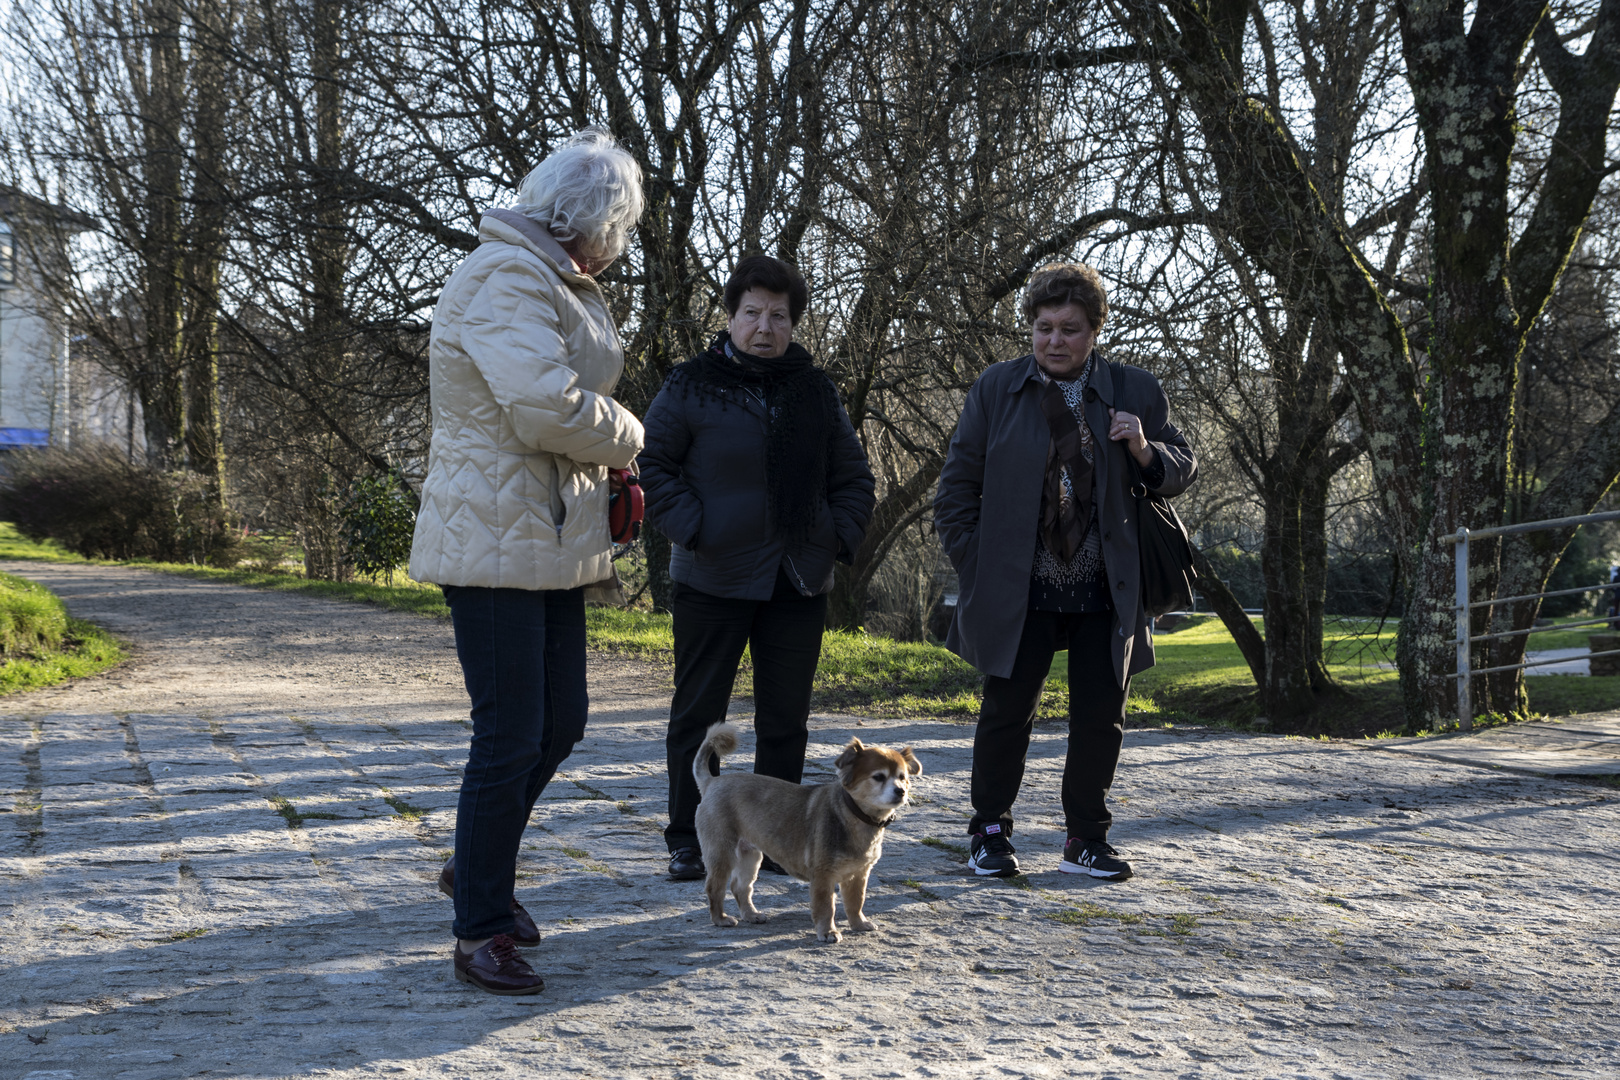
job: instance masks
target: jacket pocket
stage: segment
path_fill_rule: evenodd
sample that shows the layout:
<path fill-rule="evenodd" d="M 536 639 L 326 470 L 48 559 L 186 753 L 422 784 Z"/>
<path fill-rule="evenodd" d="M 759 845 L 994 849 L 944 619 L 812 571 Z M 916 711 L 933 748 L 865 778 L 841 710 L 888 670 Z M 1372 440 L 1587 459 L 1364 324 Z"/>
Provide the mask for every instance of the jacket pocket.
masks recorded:
<path fill-rule="evenodd" d="M 547 500 L 552 522 L 560 538 L 568 514 L 563 491 L 563 471 L 559 464 L 559 459 L 554 455 L 547 455 L 548 461 L 547 474 Z"/>

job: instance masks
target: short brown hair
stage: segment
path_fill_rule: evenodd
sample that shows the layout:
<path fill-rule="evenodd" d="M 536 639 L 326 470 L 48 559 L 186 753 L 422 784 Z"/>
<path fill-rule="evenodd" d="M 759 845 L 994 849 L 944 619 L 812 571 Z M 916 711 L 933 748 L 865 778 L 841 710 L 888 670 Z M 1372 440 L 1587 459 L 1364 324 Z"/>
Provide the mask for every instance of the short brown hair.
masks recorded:
<path fill-rule="evenodd" d="M 794 266 L 782 260 L 763 255 L 753 255 L 741 260 L 726 283 L 723 295 L 724 303 L 728 316 L 735 316 L 743 294 L 753 288 L 759 288 L 769 292 L 786 295 L 788 299 L 790 320 L 796 326 L 808 306 L 809 292 L 805 278 Z"/>
<path fill-rule="evenodd" d="M 1021 301 L 1021 311 L 1027 321 L 1032 323 L 1040 309 L 1050 306 L 1061 307 L 1071 303 L 1076 304 L 1084 310 L 1094 330 L 1100 330 L 1107 318 L 1108 308 L 1106 291 L 1096 271 L 1087 265 L 1070 263 L 1052 263 L 1037 269 L 1028 280 Z"/>

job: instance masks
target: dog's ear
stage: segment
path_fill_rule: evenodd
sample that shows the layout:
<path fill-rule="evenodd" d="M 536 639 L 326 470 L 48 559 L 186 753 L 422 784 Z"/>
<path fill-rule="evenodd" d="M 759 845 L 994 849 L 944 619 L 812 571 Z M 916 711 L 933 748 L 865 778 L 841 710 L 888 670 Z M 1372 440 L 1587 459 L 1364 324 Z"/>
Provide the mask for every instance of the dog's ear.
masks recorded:
<path fill-rule="evenodd" d="M 905 762 L 907 766 L 909 774 L 913 776 L 921 775 L 923 771 L 921 764 L 914 754 L 911 746 L 906 746 L 899 751 L 900 755 Z"/>
<path fill-rule="evenodd" d="M 841 770 L 845 769 L 852 765 L 860 753 L 865 749 L 859 738 L 852 738 L 835 760 L 835 765 Z"/>

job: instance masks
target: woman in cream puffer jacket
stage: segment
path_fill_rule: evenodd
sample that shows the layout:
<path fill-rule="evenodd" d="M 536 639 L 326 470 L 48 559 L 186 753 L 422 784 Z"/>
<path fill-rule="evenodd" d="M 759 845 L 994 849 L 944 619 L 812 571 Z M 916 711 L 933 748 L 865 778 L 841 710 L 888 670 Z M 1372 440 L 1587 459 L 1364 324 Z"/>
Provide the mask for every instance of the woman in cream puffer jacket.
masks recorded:
<path fill-rule="evenodd" d="M 438 886 L 454 900 L 454 976 L 495 994 L 536 994 L 544 984 L 518 950 L 539 943 L 538 929 L 514 894 L 517 853 L 533 805 L 587 726 L 584 587 L 613 578 L 608 521 L 608 468 L 630 466 L 643 446 L 642 424 L 610 396 L 623 370 L 622 348 L 596 276 L 622 252 L 643 205 L 639 167 L 609 136 L 586 130 L 552 153 L 520 186 L 521 210 L 489 210 L 480 222 L 480 245 L 450 277 L 435 309 L 430 348 L 432 439 L 410 563 L 412 577 L 442 586 L 451 611 L 456 645 L 471 703 L 472 738 L 458 805 L 454 855 L 441 872 Z"/>
<path fill-rule="evenodd" d="M 608 467 L 629 468 L 643 444 L 642 426 L 635 416 L 609 397 L 624 368 L 623 352 L 602 291 L 542 226 L 514 210 L 491 210 L 480 221 L 480 246 L 450 277 L 435 309 L 430 350 L 433 438 L 409 566 L 414 579 L 443 585 L 530 589 L 570 589 L 608 580 L 613 572 L 607 525 Z"/>

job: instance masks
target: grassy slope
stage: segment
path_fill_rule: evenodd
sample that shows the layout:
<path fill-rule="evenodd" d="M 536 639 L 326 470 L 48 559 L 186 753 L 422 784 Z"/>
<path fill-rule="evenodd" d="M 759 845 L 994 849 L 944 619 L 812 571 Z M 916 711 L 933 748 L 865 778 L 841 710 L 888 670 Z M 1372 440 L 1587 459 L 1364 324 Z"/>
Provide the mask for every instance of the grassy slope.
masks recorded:
<path fill-rule="evenodd" d="M 818 709 L 971 721 L 977 711 L 981 676 L 940 646 L 895 641 L 854 633 L 828 631 L 816 680 L 814 702 Z M 1191 722 L 1250 723 L 1260 712 L 1253 682 L 1234 642 L 1216 618 L 1202 617 L 1156 639 L 1157 665 L 1133 679 L 1130 707 L 1135 721 L 1148 724 Z M 1326 701 L 1313 717 L 1309 732 L 1350 736 L 1399 731 L 1401 726 L 1398 690 L 1392 667 L 1394 623 L 1378 628 L 1375 620 L 1337 620 L 1328 629 L 1329 668 L 1344 692 Z M 438 589 L 398 577 L 393 585 L 310 581 L 294 574 L 146 562 L 151 569 L 224 583 L 299 592 L 368 603 L 422 615 L 444 617 L 449 613 Z M 673 654 L 669 617 L 645 612 L 592 608 L 587 615 L 590 648 L 667 663 Z M 1538 713 L 1558 715 L 1620 707 L 1620 677 L 1544 676 L 1527 679 L 1531 708 Z M 85 561 L 52 545 L 34 544 L 18 536 L 10 525 L 0 523 L 0 558 Z M 1043 720 L 1061 719 L 1066 706 L 1066 656 L 1059 654 L 1040 709 Z M 1584 644 L 1588 629 L 1537 634 L 1535 648 L 1565 648 Z M 751 692 L 751 674 L 746 655 L 737 693 Z"/>
<path fill-rule="evenodd" d="M 60 600 L 44 587 L 10 575 L 0 574 L 0 695 L 57 684 L 69 678 L 95 674 L 118 662 L 125 655 L 114 639 L 91 624 L 70 618 Z"/>

